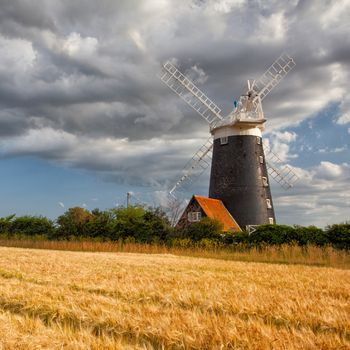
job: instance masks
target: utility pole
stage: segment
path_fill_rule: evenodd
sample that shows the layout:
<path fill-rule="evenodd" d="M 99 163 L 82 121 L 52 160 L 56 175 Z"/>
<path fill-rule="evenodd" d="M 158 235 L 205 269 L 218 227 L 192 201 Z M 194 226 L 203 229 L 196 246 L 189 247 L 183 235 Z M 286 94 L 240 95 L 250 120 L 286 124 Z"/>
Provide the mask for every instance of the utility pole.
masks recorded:
<path fill-rule="evenodd" d="M 131 194 L 130 192 L 127 192 L 127 208 L 128 208 L 130 204 L 130 200 Z"/>

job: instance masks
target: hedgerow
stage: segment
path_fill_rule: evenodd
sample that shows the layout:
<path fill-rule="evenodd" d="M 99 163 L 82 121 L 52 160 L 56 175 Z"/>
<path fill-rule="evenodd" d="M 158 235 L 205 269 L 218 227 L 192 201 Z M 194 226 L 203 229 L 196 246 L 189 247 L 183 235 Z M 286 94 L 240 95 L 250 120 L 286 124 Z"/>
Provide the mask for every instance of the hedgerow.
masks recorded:
<path fill-rule="evenodd" d="M 345 223 L 330 225 L 323 229 L 313 226 L 261 225 L 253 232 L 229 232 L 223 233 L 221 223 L 206 217 L 182 230 L 171 227 L 165 213 L 159 208 L 148 208 L 133 206 L 127 208 L 123 207 L 115 208 L 103 211 L 95 209 L 90 212 L 86 209 L 78 207 L 69 209 L 55 221 L 50 220 L 42 216 L 19 216 L 13 215 L 6 217 L 0 218 L 0 236 L 8 238 L 21 238 L 25 237 L 34 239 L 63 240 L 77 240 L 114 241 L 142 243 L 154 243 L 175 246 L 196 247 L 217 247 L 235 245 L 254 247 L 270 245 L 278 246 L 287 244 L 303 246 L 312 245 L 321 247 L 330 246 L 339 249 L 350 250 L 350 223 Z"/>

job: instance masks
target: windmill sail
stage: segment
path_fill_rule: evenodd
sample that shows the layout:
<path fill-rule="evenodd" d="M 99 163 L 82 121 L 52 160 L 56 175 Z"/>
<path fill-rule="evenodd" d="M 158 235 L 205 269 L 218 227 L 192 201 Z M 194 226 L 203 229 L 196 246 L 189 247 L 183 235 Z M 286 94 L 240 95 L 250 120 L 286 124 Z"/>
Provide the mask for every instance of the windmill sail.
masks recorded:
<path fill-rule="evenodd" d="M 211 100 L 192 82 L 185 76 L 173 65 L 168 61 L 163 65 L 160 79 L 172 90 L 207 121 L 211 125 L 223 119 L 221 115 L 221 109 Z"/>
<path fill-rule="evenodd" d="M 274 62 L 265 72 L 257 81 L 256 79 L 253 89 L 259 96 L 261 101 L 271 92 L 274 88 L 288 73 L 295 65 L 294 59 L 286 54 L 283 54 L 277 58 Z"/>
<path fill-rule="evenodd" d="M 173 197 L 176 197 L 176 192 L 182 188 L 182 189 L 187 185 L 196 181 L 204 172 L 211 164 L 213 141 L 211 137 L 197 150 L 197 151 L 194 155 L 188 162 L 183 169 L 180 178 L 169 192 Z"/>
<path fill-rule="evenodd" d="M 290 189 L 299 178 L 289 165 L 283 165 L 281 168 L 278 164 L 283 163 L 279 157 L 270 149 L 266 142 L 264 142 L 264 146 L 266 163 L 268 172 L 271 177 L 286 190 Z"/>
<path fill-rule="evenodd" d="M 271 165 L 272 164 L 268 162 L 266 163 L 269 175 L 283 188 L 286 190 L 290 189 L 299 178 L 298 177 L 292 169 L 287 165 L 286 165 L 281 169 L 279 169 Z"/>

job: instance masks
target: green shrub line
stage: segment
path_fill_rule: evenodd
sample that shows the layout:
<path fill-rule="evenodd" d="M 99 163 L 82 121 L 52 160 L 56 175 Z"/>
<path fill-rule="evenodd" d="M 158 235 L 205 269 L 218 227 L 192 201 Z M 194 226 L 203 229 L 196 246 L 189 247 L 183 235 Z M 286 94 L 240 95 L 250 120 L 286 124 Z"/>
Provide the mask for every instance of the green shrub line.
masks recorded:
<path fill-rule="evenodd" d="M 135 206 L 131 206 L 127 208 L 122 207 L 105 210 L 95 209 L 91 211 L 78 207 L 70 208 L 54 221 L 42 216 L 19 216 L 13 215 L 0 218 L 0 239 L 20 239 L 70 241 L 84 240 L 102 242 L 114 242 L 160 244 L 169 246 L 188 247 L 218 248 L 230 246 L 255 247 L 290 245 L 297 245 L 301 246 L 312 245 L 322 247 L 331 246 L 337 249 L 350 250 L 350 222 L 330 225 L 323 229 L 313 226 L 261 225 L 251 234 L 245 231 L 237 233 L 232 232 L 222 233 L 222 227 L 220 223 L 209 218 L 205 218 L 183 229 L 171 227 L 165 213 L 159 208 L 147 208 Z"/>

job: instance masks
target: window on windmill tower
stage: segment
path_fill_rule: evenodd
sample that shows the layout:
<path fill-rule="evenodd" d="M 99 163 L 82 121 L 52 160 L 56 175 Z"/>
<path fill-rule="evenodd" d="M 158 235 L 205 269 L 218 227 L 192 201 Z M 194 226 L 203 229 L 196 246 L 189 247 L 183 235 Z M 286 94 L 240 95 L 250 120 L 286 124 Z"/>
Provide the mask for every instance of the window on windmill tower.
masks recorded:
<path fill-rule="evenodd" d="M 264 163 L 264 159 L 263 156 L 259 156 L 259 160 L 260 164 L 263 164 Z"/>
<path fill-rule="evenodd" d="M 189 212 L 188 215 L 188 221 L 191 222 L 196 222 L 200 221 L 202 217 L 201 212 Z"/>
<path fill-rule="evenodd" d="M 268 187 L 268 182 L 267 177 L 262 177 L 262 182 L 264 187 Z"/>
<path fill-rule="evenodd" d="M 271 201 L 270 199 L 266 199 L 267 208 L 270 209 L 272 208 Z"/>
<path fill-rule="evenodd" d="M 261 142 L 261 138 L 257 136 L 256 138 L 257 142 L 257 144 L 259 144 L 260 146 Z"/>
<path fill-rule="evenodd" d="M 225 137 L 221 137 L 220 140 L 220 144 L 223 145 L 228 144 L 228 138 L 226 135 Z"/>
<path fill-rule="evenodd" d="M 274 220 L 273 217 L 269 217 L 269 224 L 274 224 Z"/>

